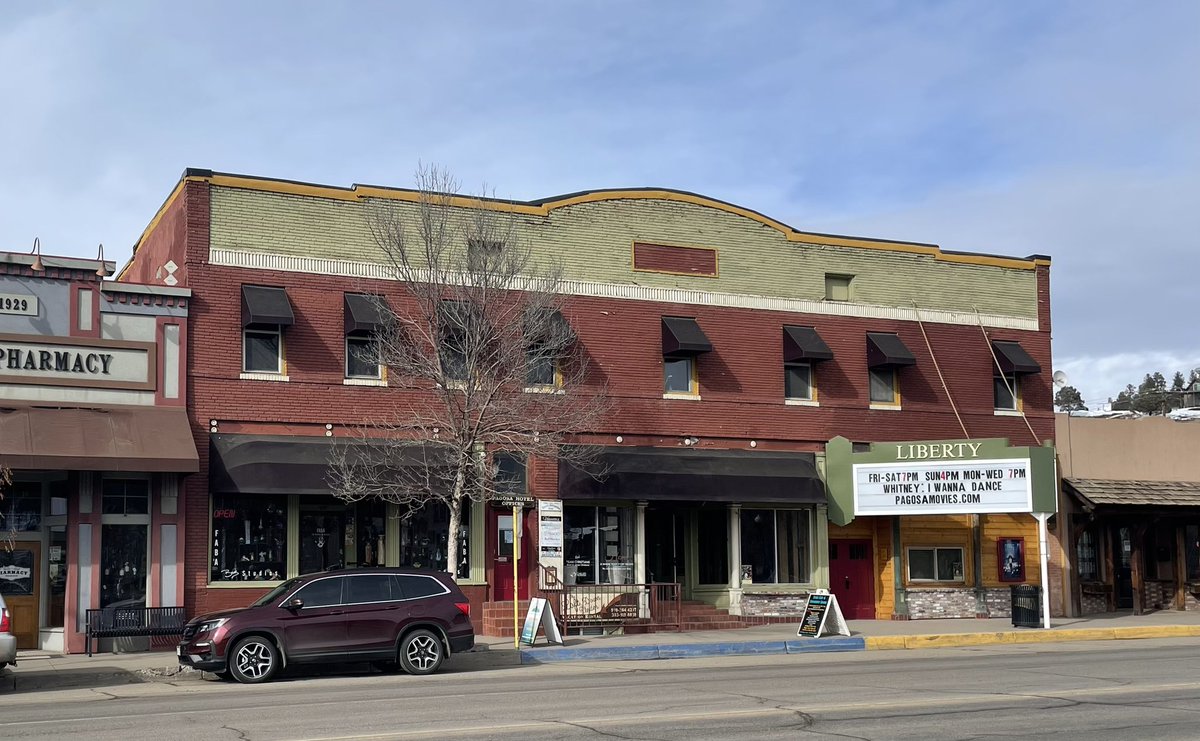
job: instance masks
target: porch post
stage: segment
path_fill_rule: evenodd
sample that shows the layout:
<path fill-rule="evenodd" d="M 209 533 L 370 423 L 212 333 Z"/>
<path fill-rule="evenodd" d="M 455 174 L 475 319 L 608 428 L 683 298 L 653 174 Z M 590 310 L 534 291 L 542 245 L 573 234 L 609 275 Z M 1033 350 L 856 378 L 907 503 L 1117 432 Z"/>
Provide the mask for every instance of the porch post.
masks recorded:
<path fill-rule="evenodd" d="M 741 590 L 741 572 L 740 568 L 741 560 L 740 535 L 740 512 L 741 506 L 740 504 L 729 504 L 729 522 L 730 544 L 729 550 L 730 560 L 729 568 L 730 614 L 741 614 L 740 606 Z"/>
<path fill-rule="evenodd" d="M 1132 528 L 1131 536 L 1132 540 L 1131 545 L 1130 567 L 1131 571 L 1131 583 L 1133 595 L 1133 615 L 1141 615 L 1143 611 L 1144 578 L 1143 574 L 1142 557 L 1143 541 L 1146 529 L 1143 524 Z"/>
<path fill-rule="evenodd" d="M 645 520 L 647 505 L 647 501 L 636 501 L 635 528 L 635 584 L 647 584 L 647 566 L 646 562 L 647 556 Z"/>
<path fill-rule="evenodd" d="M 902 572 L 903 566 L 903 560 L 901 534 L 901 521 L 899 516 L 892 516 L 892 550 L 894 593 L 893 619 L 909 619 L 909 614 L 904 586 L 904 581 Z"/>
<path fill-rule="evenodd" d="M 1187 570 L 1185 534 L 1185 525 L 1177 523 L 1175 549 L 1176 555 L 1175 582 L 1175 610 L 1186 610 L 1186 592 Z"/>

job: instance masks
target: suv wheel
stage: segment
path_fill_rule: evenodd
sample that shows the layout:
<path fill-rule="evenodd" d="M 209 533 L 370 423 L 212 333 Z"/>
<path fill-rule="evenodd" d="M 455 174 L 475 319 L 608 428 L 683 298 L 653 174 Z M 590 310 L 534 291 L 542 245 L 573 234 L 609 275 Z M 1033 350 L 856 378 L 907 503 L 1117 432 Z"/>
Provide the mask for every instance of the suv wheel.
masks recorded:
<path fill-rule="evenodd" d="M 259 636 L 252 636 L 238 642 L 229 658 L 229 672 L 239 682 L 248 684 L 265 682 L 273 677 L 277 670 L 280 660 L 278 651 L 270 640 Z"/>
<path fill-rule="evenodd" d="M 406 635 L 401 644 L 399 655 L 401 665 L 407 673 L 415 675 L 424 675 L 433 673 L 440 667 L 445 657 L 445 649 L 439 637 L 428 629 L 418 629 Z"/>

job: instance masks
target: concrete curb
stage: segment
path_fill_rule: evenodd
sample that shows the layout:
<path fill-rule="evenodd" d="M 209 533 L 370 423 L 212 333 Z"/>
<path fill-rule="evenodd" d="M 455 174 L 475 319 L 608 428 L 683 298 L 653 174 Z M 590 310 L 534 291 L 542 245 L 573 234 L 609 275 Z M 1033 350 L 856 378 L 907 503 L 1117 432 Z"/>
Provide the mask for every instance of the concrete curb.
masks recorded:
<path fill-rule="evenodd" d="M 520 664 L 558 663 L 576 661 L 614 661 L 647 660 L 727 656 L 813 653 L 859 651 L 867 649 L 864 637 L 837 638 L 778 641 L 756 641 L 600 647 L 590 648 L 562 648 L 554 647 L 521 649 L 520 654 Z"/>
<path fill-rule="evenodd" d="M 982 633 L 914 635 L 866 637 L 867 650 L 885 650 L 975 646 L 1005 644 L 1024 644 L 1106 640 L 1124 640 L 1158 638 L 1200 637 L 1200 626 L 1159 626 L 1155 627 L 1131 627 L 1084 629 L 1040 630 Z"/>

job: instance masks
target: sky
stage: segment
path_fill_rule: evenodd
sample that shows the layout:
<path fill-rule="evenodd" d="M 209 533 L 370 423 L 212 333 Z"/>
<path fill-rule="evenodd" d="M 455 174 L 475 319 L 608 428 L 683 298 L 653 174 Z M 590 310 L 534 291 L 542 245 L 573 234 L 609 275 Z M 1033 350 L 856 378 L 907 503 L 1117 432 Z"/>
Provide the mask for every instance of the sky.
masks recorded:
<path fill-rule="evenodd" d="M 99 243 L 120 264 L 186 166 L 346 186 L 355 183 L 410 186 L 418 162 L 446 167 L 471 191 L 524 200 L 595 188 L 654 186 L 694 191 L 751 208 L 803 230 L 936 243 L 946 249 L 1052 257 L 1053 368 L 1064 372 L 1093 408 L 1148 372 L 1200 368 L 1194 285 L 1200 283 L 1200 2 L 1174 2 L 784 2 L 474 1 L 449 3 L 345 2 L 66 3 L 6 0 L 0 4 L 0 251 L 29 251 L 36 236 L 46 254 L 95 257 Z"/>

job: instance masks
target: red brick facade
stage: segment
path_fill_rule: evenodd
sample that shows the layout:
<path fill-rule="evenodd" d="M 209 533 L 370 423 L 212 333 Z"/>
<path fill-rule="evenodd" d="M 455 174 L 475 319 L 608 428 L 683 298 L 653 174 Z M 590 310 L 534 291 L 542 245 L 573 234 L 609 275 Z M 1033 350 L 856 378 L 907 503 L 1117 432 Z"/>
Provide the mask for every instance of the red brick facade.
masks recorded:
<path fill-rule="evenodd" d="M 1008 437 L 1014 445 L 1036 445 L 1053 437 L 1048 266 L 1038 268 L 1038 331 L 1013 331 L 973 325 L 860 318 L 577 296 L 569 299 L 563 312 L 585 348 L 596 377 L 617 400 L 617 409 L 592 439 L 614 445 L 618 434 L 626 445 L 679 446 L 684 435 L 699 438 L 699 447 L 749 449 L 751 440 L 761 449 L 820 451 L 827 440 L 839 435 L 858 442 L 957 438 L 970 437 Z M 174 259 L 193 294 L 188 338 L 188 396 L 201 472 L 183 481 L 183 512 L 186 519 L 186 606 L 190 614 L 243 605 L 264 590 L 208 586 L 209 512 L 208 467 L 210 420 L 218 420 L 220 431 L 323 435 L 326 423 L 338 428 L 361 423 L 391 394 L 402 393 L 395 378 L 388 388 L 343 385 L 344 339 L 342 293 L 367 291 L 384 295 L 396 306 L 404 299 L 394 283 L 319 275 L 209 265 L 209 183 L 186 181 L 146 235 L 124 276 L 128 280 L 153 280 L 160 263 Z M 241 380 L 240 288 L 243 284 L 286 287 L 296 322 L 284 332 L 287 382 Z M 663 399 L 661 316 L 695 317 L 714 348 L 697 359 L 700 400 Z M 785 405 L 781 354 L 783 325 L 813 326 L 832 350 L 834 359 L 813 364 L 818 406 Z M 866 332 L 896 332 L 916 357 L 916 364 L 899 370 L 901 410 L 872 410 L 868 400 Z M 997 415 L 993 409 L 993 361 L 988 340 L 1017 340 L 1044 370 L 1022 379 L 1021 396 L 1031 431 L 1021 417 Z M 558 473 L 552 462 L 540 461 L 531 466 L 530 489 L 538 496 L 555 497 Z M 490 594 L 483 586 L 466 588 L 479 615 Z"/>

